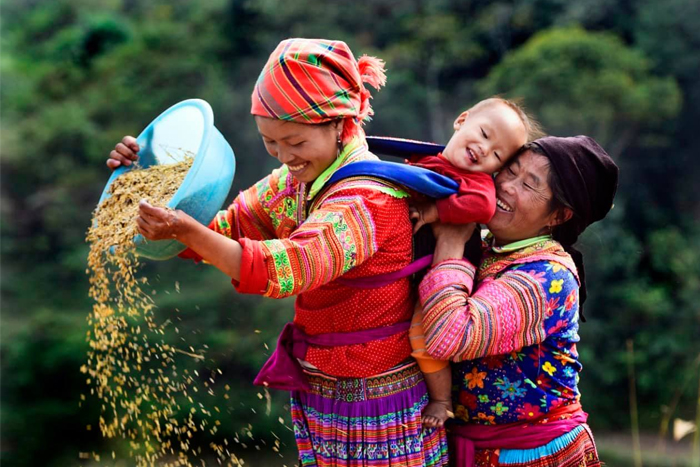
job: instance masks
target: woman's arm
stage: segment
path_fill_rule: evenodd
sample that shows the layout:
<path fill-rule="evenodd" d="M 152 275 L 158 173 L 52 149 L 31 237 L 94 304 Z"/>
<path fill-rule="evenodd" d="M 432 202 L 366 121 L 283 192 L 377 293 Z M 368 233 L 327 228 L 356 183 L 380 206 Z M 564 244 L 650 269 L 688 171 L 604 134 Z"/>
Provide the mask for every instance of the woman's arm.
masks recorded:
<path fill-rule="evenodd" d="M 494 280 L 487 280 L 472 294 L 475 269 L 469 262 L 459 259 L 448 259 L 441 262 L 429 272 L 419 286 L 419 296 L 424 309 L 424 325 L 427 352 L 436 358 L 456 361 L 469 360 L 486 356 L 506 354 L 526 346 L 542 342 L 548 335 L 569 330 L 574 327 L 578 285 L 573 275 L 564 267 L 554 267 L 546 261 L 535 262 L 509 269 Z M 558 313 L 553 313 L 555 305 Z"/>
<path fill-rule="evenodd" d="M 143 199 L 139 204 L 139 216 L 137 222 L 140 233 L 150 240 L 175 239 L 184 244 L 208 262 L 236 281 L 240 280 L 242 248 L 240 243 L 220 234 L 201 224 L 183 212 L 152 206 Z"/>

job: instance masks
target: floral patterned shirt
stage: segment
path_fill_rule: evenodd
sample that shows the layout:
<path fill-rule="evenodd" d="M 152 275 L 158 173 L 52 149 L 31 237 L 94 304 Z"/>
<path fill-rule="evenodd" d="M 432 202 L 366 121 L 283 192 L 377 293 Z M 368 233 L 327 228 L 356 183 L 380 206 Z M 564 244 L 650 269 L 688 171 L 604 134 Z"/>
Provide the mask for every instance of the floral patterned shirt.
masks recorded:
<path fill-rule="evenodd" d="M 512 251 L 488 251 L 478 271 L 477 286 L 473 288 L 475 267 L 465 260 L 447 260 L 435 266 L 420 283 L 419 294 L 424 310 L 424 326 L 427 350 L 434 358 L 453 360 L 453 386 L 456 418 L 462 423 L 501 424 L 538 418 L 558 407 L 578 402 L 580 396 L 577 386 L 581 366 L 576 348 L 578 340 L 578 296 L 579 286 L 574 263 L 558 242 L 547 238 L 539 238 L 528 246 Z"/>

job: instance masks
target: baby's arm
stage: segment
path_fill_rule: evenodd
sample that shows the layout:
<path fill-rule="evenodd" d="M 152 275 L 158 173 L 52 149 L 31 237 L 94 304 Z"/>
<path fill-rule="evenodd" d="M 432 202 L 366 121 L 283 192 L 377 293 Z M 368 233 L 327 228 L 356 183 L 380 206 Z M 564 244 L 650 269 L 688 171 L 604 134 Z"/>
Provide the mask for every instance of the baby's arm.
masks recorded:
<path fill-rule="evenodd" d="M 472 173 L 460 180 L 458 192 L 448 197 L 436 201 L 436 207 L 440 222 L 452 224 L 466 224 L 474 222 L 485 224 L 491 219 L 496 210 L 495 187 L 491 175 L 483 173 Z"/>

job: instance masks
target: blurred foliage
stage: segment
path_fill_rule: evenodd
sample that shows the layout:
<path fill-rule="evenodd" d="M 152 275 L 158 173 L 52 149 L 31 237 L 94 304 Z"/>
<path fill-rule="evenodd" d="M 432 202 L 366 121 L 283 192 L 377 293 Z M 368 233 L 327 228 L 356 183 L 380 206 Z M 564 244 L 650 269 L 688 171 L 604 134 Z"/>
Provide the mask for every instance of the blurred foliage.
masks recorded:
<path fill-rule="evenodd" d="M 129 453 L 125 443 L 101 438 L 96 427 L 100 406 L 86 391 L 85 378 L 78 370 L 85 360 L 86 315 L 92 307 L 87 295 L 85 231 L 108 174 L 103 160 L 123 134 L 136 134 L 166 107 L 186 98 L 199 97 L 211 102 L 218 127 L 237 153 L 238 171 L 232 195 L 268 173 L 277 164 L 266 156 L 249 113 L 250 91 L 267 56 L 280 39 L 292 36 L 329 37 L 347 41 L 356 54 L 376 54 L 387 61 L 388 84 L 372 101 L 377 113 L 368 133 L 447 142 L 454 117 L 479 99 L 495 93 L 521 97 L 553 135 L 589 134 L 604 143 L 623 168 L 616 206 L 607 220 L 590 228 L 580 243 L 586 255 L 589 296 L 579 349 L 584 366 L 581 381 L 583 400 L 594 429 L 625 429 L 629 424 L 625 340 L 634 339 L 641 423 L 646 430 L 657 430 L 665 410 L 688 420 L 694 416 L 698 369 L 693 363 L 700 352 L 700 264 L 700 196 L 693 185 L 700 173 L 692 157 L 700 152 L 696 123 L 700 117 L 700 0 L 608 0 L 429 1 L 425 0 L 336 1 L 214 0 L 202 3 L 180 0 L 5 0 L 1 6 L 0 106 L 1 170 L 0 203 L 2 322 L 2 461 L 8 465 L 64 465 L 75 463 L 79 452 Z M 147 263 L 143 269 L 157 293 L 158 319 L 173 322 L 188 345 L 209 348 L 205 363 L 182 362 L 204 375 L 217 368 L 222 370 L 215 383 L 215 403 L 203 393 L 195 400 L 225 408 L 220 435 L 247 440 L 247 448 L 268 450 L 276 435 L 292 447 L 285 393 L 274 394 L 269 415 L 264 394 L 250 384 L 284 322 L 292 318 L 293 302 L 237 295 L 224 276 L 208 267 L 173 260 L 167 264 Z"/>

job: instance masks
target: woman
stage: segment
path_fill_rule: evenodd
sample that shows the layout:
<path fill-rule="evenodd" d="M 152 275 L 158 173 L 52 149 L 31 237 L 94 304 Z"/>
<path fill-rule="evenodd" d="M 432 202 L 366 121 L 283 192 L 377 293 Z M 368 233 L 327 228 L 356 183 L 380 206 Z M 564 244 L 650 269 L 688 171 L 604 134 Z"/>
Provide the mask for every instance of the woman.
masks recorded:
<path fill-rule="evenodd" d="M 252 110 L 266 150 L 284 165 L 237 197 L 228 209 L 219 213 L 208 229 L 183 213 L 140 204 L 139 230 L 149 240 L 176 238 L 189 247 L 182 256 L 209 262 L 231 277 L 237 291 L 277 298 L 296 295 L 294 323 L 285 327 L 276 351 L 255 383 L 292 390 L 292 417 L 301 466 L 337 466 L 384 465 L 440 466 L 447 464 L 447 446 L 444 429 L 421 430 L 421 411 L 428 401 L 425 384 L 411 353 L 407 333 L 414 306 L 408 277 L 379 289 L 352 288 L 352 280 L 401 271 L 412 259 L 411 231 L 406 194 L 399 186 L 371 177 L 356 177 L 327 184 L 331 176 L 340 168 L 357 161 L 378 159 L 368 151 L 361 124 L 372 114 L 365 82 L 379 88 L 385 81 L 382 61 L 364 56 L 357 62 L 346 44 L 339 41 L 293 39 L 282 41 L 266 63 L 252 94 Z M 113 168 L 136 159 L 135 139 L 127 137 L 111 153 L 108 165 Z"/>
<path fill-rule="evenodd" d="M 518 157 L 496 176 L 497 212 L 489 223 L 485 255 L 478 269 L 462 257 L 464 244 L 475 227 L 435 226 L 437 245 L 432 267 L 419 286 L 420 301 L 424 308 L 424 327 L 428 351 L 434 358 L 454 360 L 453 379 L 458 388 L 453 395 L 456 419 L 450 431 L 451 458 L 456 466 L 600 466 L 594 442 L 579 402 L 578 374 L 581 369 L 576 348 L 578 319 L 586 293 L 582 257 L 572 246 L 588 225 L 603 218 L 611 208 L 617 184 L 618 167 L 592 138 L 581 136 L 572 138 L 545 137 L 525 146 Z"/>

